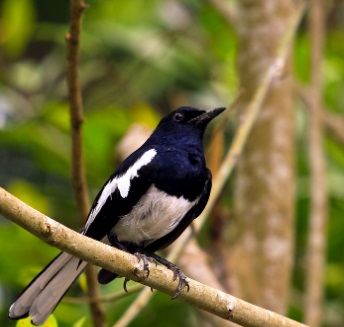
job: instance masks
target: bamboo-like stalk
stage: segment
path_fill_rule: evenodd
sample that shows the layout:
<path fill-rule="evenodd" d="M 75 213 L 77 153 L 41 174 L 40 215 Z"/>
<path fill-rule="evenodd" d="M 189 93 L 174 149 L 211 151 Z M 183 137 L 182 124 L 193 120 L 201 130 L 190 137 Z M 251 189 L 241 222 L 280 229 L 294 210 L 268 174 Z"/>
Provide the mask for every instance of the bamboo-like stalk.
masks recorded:
<path fill-rule="evenodd" d="M 175 293 L 178 281 L 173 281 L 173 273 L 165 267 L 150 264 L 150 274 L 147 279 L 142 266 L 142 262 L 138 262 L 135 256 L 124 252 L 78 233 L 66 227 L 27 205 L 0 187 L 0 214 L 19 225 L 45 242 L 91 263 L 171 295 Z M 304 327 L 306 326 L 288 318 L 253 305 L 227 294 L 193 280 L 189 279 L 190 290 L 187 292 L 183 291 L 180 297 L 195 306 L 218 316 L 248 327 L 281 327 Z"/>

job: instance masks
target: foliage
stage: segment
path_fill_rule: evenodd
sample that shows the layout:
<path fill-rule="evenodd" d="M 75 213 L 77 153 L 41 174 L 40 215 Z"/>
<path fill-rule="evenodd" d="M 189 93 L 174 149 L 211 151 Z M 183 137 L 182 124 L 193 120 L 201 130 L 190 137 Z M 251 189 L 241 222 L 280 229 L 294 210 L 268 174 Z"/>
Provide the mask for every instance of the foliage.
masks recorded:
<path fill-rule="evenodd" d="M 116 146 L 130 125 L 136 121 L 153 128 L 161 115 L 181 104 L 187 103 L 205 108 L 228 104 L 237 92 L 238 84 L 235 63 L 236 36 L 234 30 L 217 10 L 207 2 L 186 1 L 151 1 L 150 6 L 134 0 L 120 1 L 90 1 L 83 22 L 81 53 L 81 75 L 86 117 L 84 128 L 85 155 L 89 190 L 93 197 L 117 164 Z M 9 191 L 37 209 L 75 229 L 79 228 L 70 180 L 70 132 L 65 77 L 65 35 L 68 29 L 69 4 L 67 0 L 47 5 L 45 1 L 19 0 L 4 0 L 0 2 L 1 46 L 3 51 L 0 57 L 2 68 L 0 90 L 0 183 Z M 343 145 L 329 134 L 324 143 L 327 155 L 329 199 L 328 253 L 325 283 L 326 291 L 326 327 L 344 325 L 344 252 L 343 223 L 344 201 L 343 182 L 344 158 Z M 57 252 L 31 235 L 0 217 L 0 243 L 3 250 L 0 255 L 0 326 L 16 326 L 6 318 L 8 306 L 20 291 Z M 299 296 L 304 288 L 303 277 L 309 201 L 309 171 L 306 145 L 307 111 L 300 105 L 295 108 L 298 113 L 298 153 L 297 170 L 298 178 L 295 263 L 295 277 L 292 285 L 291 316 L 300 319 L 302 315 L 302 303 Z M 343 115 L 343 26 L 336 24 L 329 28 L 325 53 L 324 100 L 329 111 Z M 190 307 L 179 301 L 170 301 L 164 294 L 158 294 L 131 326 L 146 326 L 159 323 L 160 326 L 184 326 L 197 325 L 197 317 Z M 62 303 L 54 313 L 59 326 L 91 326 L 87 305 Z M 294 54 L 294 70 L 299 84 L 309 81 L 309 43 L 306 29 L 301 29 L 295 43 Z M 123 300 L 106 305 L 108 322 L 112 323 L 122 314 L 136 296 L 130 295 Z M 109 294 L 123 287 L 118 281 L 102 288 L 102 293 Z M 78 282 L 69 295 L 82 296 L 82 286 Z M 223 204 L 229 207 L 230 199 Z M 58 326 L 54 322 L 46 326 Z"/>
<path fill-rule="evenodd" d="M 43 327 L 58 327 L 57 321 L 56 320 L 54 316 L 55 315 L 51 315 L 47 320 L 42 326 Z M 16 323 L 16 327 L 30 327 L 35 326 L 30 322 L 30 318 L 28 316 L 28 318 L 21 320 L 20 320 Z"/>

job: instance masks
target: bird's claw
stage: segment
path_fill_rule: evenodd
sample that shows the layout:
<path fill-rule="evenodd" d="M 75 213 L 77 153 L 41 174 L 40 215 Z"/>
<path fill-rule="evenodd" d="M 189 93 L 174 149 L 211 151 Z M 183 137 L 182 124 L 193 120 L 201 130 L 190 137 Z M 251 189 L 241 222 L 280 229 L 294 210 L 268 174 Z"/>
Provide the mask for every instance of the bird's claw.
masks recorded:
<path fill-rule="evenodd" d="M 126 276 L 123 283 L 123 288 L 126 293 L 128 293 L 127 286 L 127 282 L 131 280 L 130 279 L 129 280 Z"/>
<path fill-rule="evenodd" d="M 186 287 L 186 291 L 187 293 L 190 289 L 189 282 L 188 284 L 187 277 L 178 267 L 174 266 L 169 268 L 173 271 L 174 276 L 173 279 L 174 282 L 178 277 L 179 280 L 178 285 L 176 289 L 175 295 L 172 298 L 172 300 L 176 299 L 181 293 L 183 289 L 183 287 Z"/>
<path fill-rule="evenodd" d="M 147 256 L 144 254 L 139 252 L 135 252 L 134 254 L 138 259 L 139 263 L 142 259 L 143 263 L 143 270 L 146 274 L 146 276 L 144 277 L 148 278 L 150 273 L 149 264 L 149 262 L 151 262 L 155 264 L 157 267 L 157 262 L 154 258 Z"/>
<path fill-rule="evenodd" d="M 172 300 L 177 298 L 181 293 L 184 287 L 186 288 L 186 292 L 187 292 L 191 289 L 187 280 L 187 276 L 182 272 L 180 268 L 165 259 L 162 258 L 154 254 L 148 255 L 144 254 L 140 252 L 135 252 L 134 254 L 138 259 L 140 263 L 141 259 L 143 262 L 143 270 L 146 274 L 146 278 L 148 278 L 150 273 L 149 265 L 148 261 L 154 263 L 157 267 L 157 263 L 159 262 L 164 265 L 173 272 L 173 281 L 176 281 L 178 277 L 178 285 L 175 292 L 174 297 L 173 295 Z M 126 286 L 126 285 L 127 280 L 124 281 L 124 286 Z"/>

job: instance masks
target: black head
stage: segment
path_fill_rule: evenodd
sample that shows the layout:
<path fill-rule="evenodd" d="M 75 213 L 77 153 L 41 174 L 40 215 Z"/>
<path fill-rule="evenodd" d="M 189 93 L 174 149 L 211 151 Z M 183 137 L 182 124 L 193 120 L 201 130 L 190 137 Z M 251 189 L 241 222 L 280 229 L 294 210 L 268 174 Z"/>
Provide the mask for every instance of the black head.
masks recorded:
<path fill-rule="evenodd" d="M 191 107 L 183 106 L 172 112 L 162 119 L 159 125 L 167 125 L 192 126 L 197 128 L 203 130 L 205 129 L 209 122 L 225 110 L 225 108 L 223 107 L 207 111 Z"/>
<path fill-rule="evenodd" d="M 209 122 L 224 111 L 226 108 L 217 108 L 212 110 L 206 111 L 191 107 L 183 106 L 172 112 L 163 118 L 160 122 L 153 134 L 154 134 L 158 137 L 163 137 L 184 138 L 196 137 L 202 139 L 205 130 Z"/>

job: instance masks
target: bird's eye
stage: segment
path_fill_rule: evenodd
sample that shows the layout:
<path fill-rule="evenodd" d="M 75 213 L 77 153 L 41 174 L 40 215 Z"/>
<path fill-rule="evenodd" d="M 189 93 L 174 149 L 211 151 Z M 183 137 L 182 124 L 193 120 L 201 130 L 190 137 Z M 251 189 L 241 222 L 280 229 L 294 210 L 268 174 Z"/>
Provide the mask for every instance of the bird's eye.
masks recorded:
<path fill-rule="evenodd" d="M 183 120 L 184 116 L 185 115 L 179 112 L 178 112 L 176 113 L 175 113 L 174 117 L 173 117 L 176 122 L 179 122 Z"/>

